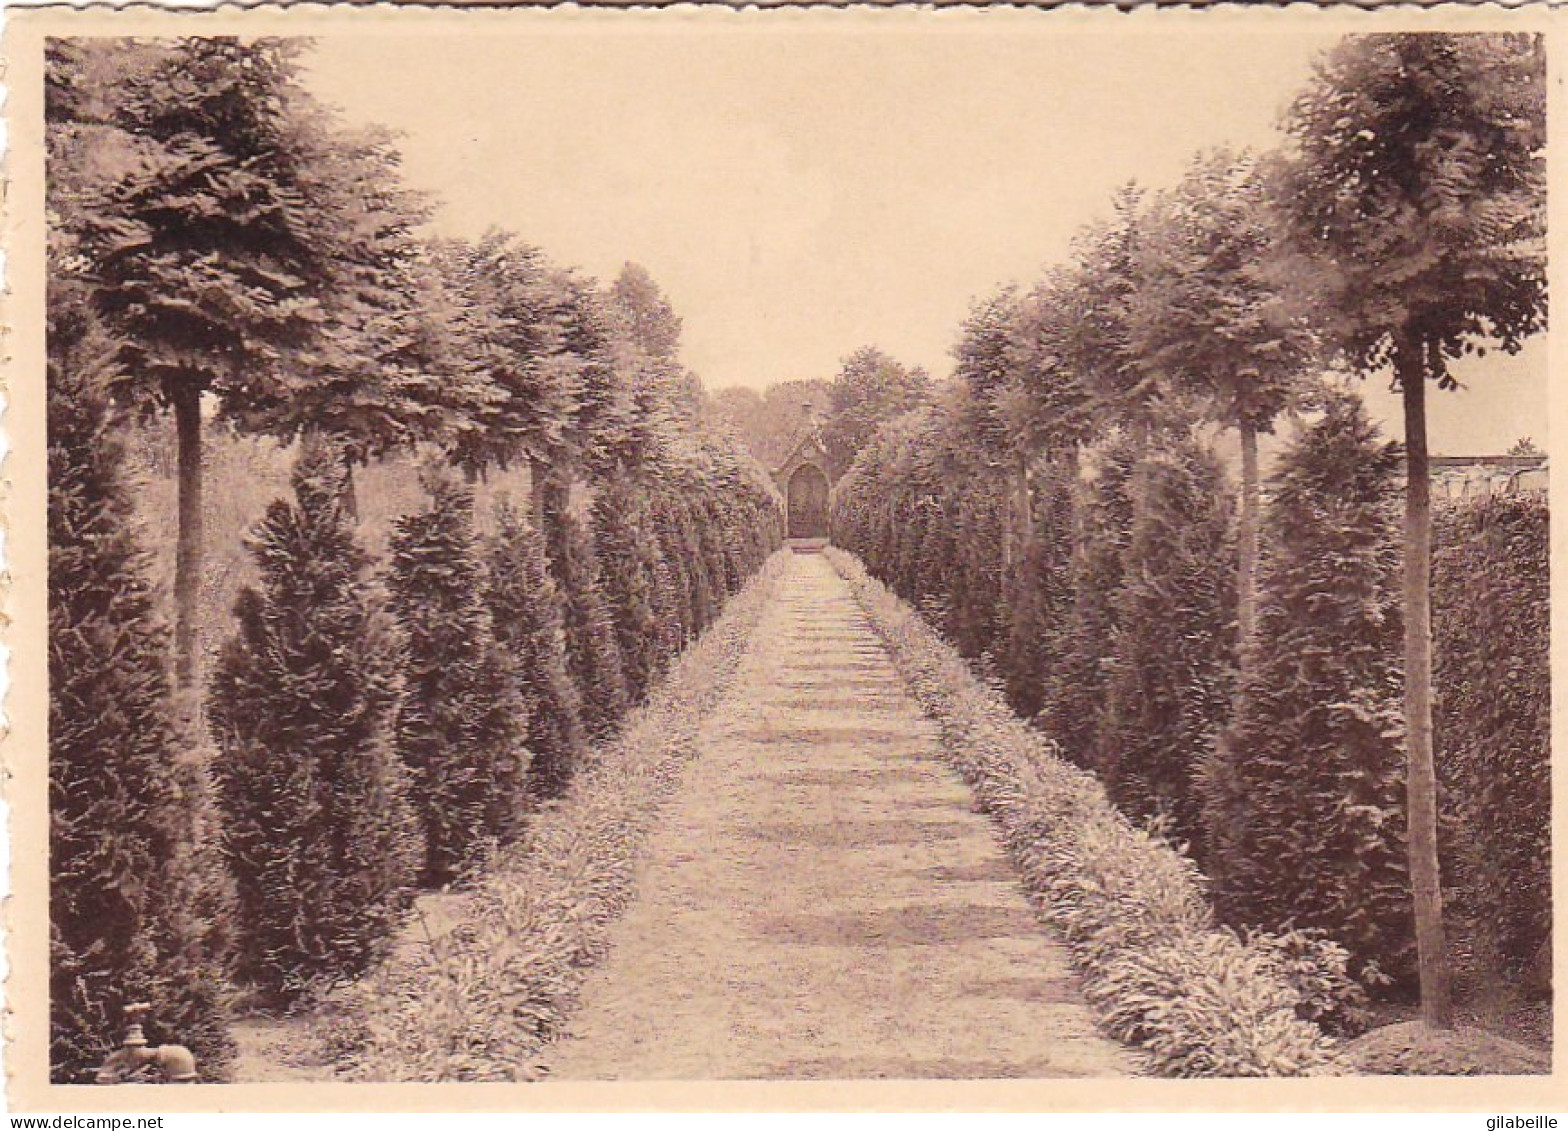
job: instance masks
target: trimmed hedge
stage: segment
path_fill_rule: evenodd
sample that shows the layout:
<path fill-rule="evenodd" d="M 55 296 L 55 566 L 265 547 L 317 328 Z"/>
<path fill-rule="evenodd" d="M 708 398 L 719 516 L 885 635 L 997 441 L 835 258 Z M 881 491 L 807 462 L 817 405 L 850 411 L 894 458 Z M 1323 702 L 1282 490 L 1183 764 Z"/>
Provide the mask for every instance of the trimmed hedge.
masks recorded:
<path fill-rule="evenodd" d="M 590 968 L 606 953 L 608 927 L 630 903 L 637 859 L 662 805 L 678 786 L 685 764 L 695 755 L 698 725 L 732 680 L 763 608 L 774 593 L 786 559 L 776 553 L 705 635 L 682 657 L 645 705 L 630 713 L 618 739 L 602 749 L 576 774 L 561 801 L 540 811 L 523 838 L 497 856 L 489 873 L 475 884 L 465 922 L 429 947 L 407 947 L 354 986 L 317 1023 L 313 1039 L 344 1077 L 357 1080 L 464 1081 L 529 1079 L 539 1075 L 533 1063 L 541 1047 L 558 1033 Z"/>
<path fill-rule="evenodd" d="M 840 550 L 829 549 L 829 558 L 848 582 L 917 699 L 941 727 L 946 755 L 996 821 L 1041 918 L 1062 932 L 1082 971 L 1087 998 L 1111 1035 L 1145 1050 L 1151 1071 L 1164 1076 L 1271 1076 L 1331 1074 L 1345 1070 L 1332 1041 L 1310 1017 L 1330 1017 L 1354 990 L 1344 972 L 1346 953 L 1335 944 L 1303 935 L 1242 937 L 1216 925 L 1203 893 L 1203 879 L 1191 861 L 1117 812 L 1094 776 L 1063 761 L 1052 743 L 1012 714 L 997 691 L 979 682 L 958 655 L 913 611 Z"/>
<path fill-rule="evenodd" d="M 1439 511 L 1433 570 L 1437 753 L 1445 793 L 1446 883 L 1458 889 L 1457 909 L 1475 922 L 1484 959 L 1502 975 L 1539 983 L 1551 970 L 1549 516 L 1545 497 L 1518 493 L 1479 499 Z"/>

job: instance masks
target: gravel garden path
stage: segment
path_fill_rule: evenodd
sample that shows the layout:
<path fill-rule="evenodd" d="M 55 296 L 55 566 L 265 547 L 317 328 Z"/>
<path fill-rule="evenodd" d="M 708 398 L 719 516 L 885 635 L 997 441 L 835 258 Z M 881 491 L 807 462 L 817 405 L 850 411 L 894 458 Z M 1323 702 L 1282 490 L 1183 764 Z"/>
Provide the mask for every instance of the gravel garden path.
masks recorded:
<path fill-rule="evenodd" d="M 545 1057 L 553 1079 L 992 1078 L 1128 1075 L 1131 1055 L 1096 1033 L 1061 944 L 1035 919 L 985 816 L 975 810 L 968 790 L 939 760 L 936 727 L 924 717 L 847 587 L 822 555 L 794 557 L 775 603 L 766 611 L 733 688 L 702 726 L 700 752 L 649 845 L 638 879 L 636 901 L 613 931 L 613 950 L 587 983 L 569 1034 Z"/>

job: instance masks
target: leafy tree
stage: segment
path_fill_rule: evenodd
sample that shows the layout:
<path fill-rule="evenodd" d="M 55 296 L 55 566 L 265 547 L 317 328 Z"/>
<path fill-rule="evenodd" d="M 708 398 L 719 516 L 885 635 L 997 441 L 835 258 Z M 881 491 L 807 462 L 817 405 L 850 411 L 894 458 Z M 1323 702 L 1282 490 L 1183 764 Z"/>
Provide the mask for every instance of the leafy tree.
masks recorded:
<path fill-rule="evenodd" d="M 627 262 L 610 290 L 613 305 L 622 326 L 630 340 L 649 357 L 660 362 L 672 364 L 677 361 L 682 329 L 682 321 L 651 274 L 639 264 Z"/>
<path fill-rule="evenodd" d="M 51 295 L 48 375 L 49 797 L 51 1080 L 80 1084 L 117 1044 L 124 1029 L 123 1006 L 142 999 L 153 1004 L 148 1037 L 190 1045 L 206 1079 L 222 1079 L 235 1050 L 225 1027 L 224 959 L 229 941 L 221 875 L 208 838 L 206 770 L 179 715 L 169 674 L 170 640 L 147 579 L 147 561 L 136 539 L 127 487 L 120 479 L 120 429 L 107 411 L 105 386 L 113 375 L 113 346 L 54 291 Z"/>
<path fill-rule="evenodd" d="M 518 822 L 529 757 L 522 740 L 528 724 L 528 703 L 522 698 L 513 661 L 497 645 L 485 600 L 484 573 L 473 531 L 473 492 L 448 474 L 434 471 L 428 475 L 429 507 L 398 520 L 391 544 L 391 592 L 405 640 L 405 693 L 397 718 L 397 746 L 413 777 L 413 794 L 423 826 L 425 842 L 423 878 L 429 884 L 444 884 L 477 859 L 487 842 L 510 837 Z"/>
<path fill-rule="evenodd" d="M 224 820 L 223 843 L 236 882 L 240 975 L 285 1002 L 319 980 L 362 974 L 389 945 L 408 906 L 421 852 L 418 823 L 406 795 L 406 774 L 394 748 L 392 730 L 399 689 L 393 628 L 370 594 L 365 553 L 357 546 L 343 504 L 344 461 L 329 444 L 317 440 L 304 446 L 293 474 L 294 502 L 276 501 L 253 533 L 250 544 L 261 570 L 261 586 L 243 590 L 236 607 L 238 630 L 221 654 L 210 694 L 210 722 L 223 757 L 216 764 Z"/>
<path fill-rule="evenodd" d="M 1096 416 L 1105 423 L 1147 430 L 1161 417 L 1161 394 L 1169 391 L 1138 365 L 1132 343 L 1131 306 L 1139 284 L 1138 266 L 1145 225 L 1145 191 L 1130 182 L 1117 191 L 1110 220 L 1087 227 L 1076 238 L 1073 263 L 1050 282 L 1050 304 L 1044 308 L 1053 320 L 1053 351 L 1076 377 Z"/>
<path fill-rule="evenodd" d="M 1404 402 L 1406 477 L 1404 613 L 1410 871 L 1415 894 L 1424 1022 L 1442 1029 L 1453 1023 L 1437 849 L 1437 810 L 1432 744 L 1430 569 L 1432 527 L 1425 402 L 1427 381 L 1454 389 L 1449 360 L 1494 343 L 1510 353 L 1545 324 L 1545 54 L 1541 36 L 1531 33 L 1442 34 L 1408 33 L 1350 36 L 1320 63 L 1316 76 L 1292 107 L 1287 125 L 1294 147 L 1281 164 L 1275 187 L 1288 218 L 1290 242 L 1312 271 L 1308 289 L 1320 299 L 1318 316 L 1354 367 L 1365 373 L 1390 365 Z"/>
<path fill-rule="evenodd" d="M 874 346 L 864 346 L 846 357 L 830 388 L 830 405 L 823 432 L 831 472 L 835 477 L 847 469 L 857 452 L 872 436 L 881 424 L 924 403 L 929 391 L 929 376 L 921 369 L 908 369 Z"/>
<path fill-rule="evenodd" d="M 543 797 L 559 796 L 581 758 L 585 742 L 579 694 L 568 669 L 562 595 L 549 569 L 544 540 L 527 518 L 504 500 L 497 506 L 495 525 L 489 548 L 488 603 L 497 642 L 512 659 L 523 695 L 531 704 L 525 743 L 533 756 L 529 768 L 533 791 Z"/>
<path fill-rule="evenodd" d="M 298 356 L 320 342 L 331 293 L 342 277 L 338 257 L 353 240 L 359 200 L 333 179 L 333 138 L 296 78 L 300 40 L 195 37 L 178 40 L 117 83 L 111 95 L 54 102 L 61 114 L 97 105 L 105 128 L 119 131 L 121 156 L 90 188 L 81 207 L 64 212 L 80 223 L 80 242 L 94 303 L 116 328 L 125 380 L 116 384 L 117 395 L 147 411 L 172 410 L 178 444 L 179 487 L 175 638 L 176 678 L 184 685 L 194 680 L 202 552 L 202 398 L 209 392 L 234 405 L 276 382 Z M 66 173 L 61 184 L 82 186 L 82 178 Z"/>
<path fill-rule="evenodd" d="M 1128 303 L 1129 345 L 1138 365 L 1152 377 L 1195 395 L 1205 414 L 1239 433 L 1242 461 L 1241 513 L 1238 534 L 1238 636 L 1250 640 L 1254 622 L 1259 502 L 1258 434 L 1272 432 L 1276 417 L 1291 403 L 1316 346 L 1300 312 L 1292 308 L 1266 268 L 1278 232 L 1263 180 L 1251 155 L 1220 151 L 1198 157 L 1177 189 L 1156 198 L 1144 216 L 1136 263 L 1137 283 Z"/>
<path fill-rule="evenodd" d="M 285 443 L 314 432 L 329 437 L 346 458 L 346 506 L 356 515 L 355 470 L 374 461 L 428 442 L 449 448 L 471 435 L 498 395 L 488 373 L 479 366 L 466 336 L 468 314 L 428 248 L 409 237 L 366 252 L 364 261 L 334 290 L 333 319 L 321 328 L 321 341 L 307 369 L 289 372 L 269 387 L 254 389 L 245 400 L 225 403 L 223 416 L 242 431 L 275 435 Z"/>
<path fill-rule="evenodd" d="M 1285 449 L 1272 480 L 1266 525 L 1269 547 L 1260 590 L 1260 618 L 1236 698 L 1236 712 L 1208 775 L 1209 870 L 1217 909 L 1231 923 L 1274 930 L 1291 926 L 1322 929 L 1350 950 L 1354 966 L 1406 978 L 1414 965 L 1411 904 L 1404 856 L 1399 651 L 1398 447 L 1381 441 L 1358 400 L 1347 396 L 1331 401 L 1325 416 Z"/>
<path fill-rule="evenodd" d="M 810 403 L 812 414 L 820 419 L 829 404 L 829 383 L 821 380 L 792 380 L 772 385 L 762 392 L 744 388 L 721 389 L 712 396 L 712 414 L 739 438 L 759 464 L 768 469 L 778 468 L 788 458 L 793 444 L 800 438 L 806 425 L 806 405 Z"/>
<path fill-rule="evenodd" d="M 538 249 L 525 244 L 511 233 L 491 228 L 476 242 L 449 240 L 436 243 L 433 250 L 445 284 L 459 300 L 458 343 L 466 355 L 465 366 L 484 375 L 493 392 L 452 441 L 452 460 L 470 474 L 523 462 L 533 468 L 536 489 L 544 485 L 552 468 L 566 461 L 569 429 L 578 398 L 578 363 L 565 349 L 563 280 Z M 536 494 L 536 521 L 542 498 Z"/>

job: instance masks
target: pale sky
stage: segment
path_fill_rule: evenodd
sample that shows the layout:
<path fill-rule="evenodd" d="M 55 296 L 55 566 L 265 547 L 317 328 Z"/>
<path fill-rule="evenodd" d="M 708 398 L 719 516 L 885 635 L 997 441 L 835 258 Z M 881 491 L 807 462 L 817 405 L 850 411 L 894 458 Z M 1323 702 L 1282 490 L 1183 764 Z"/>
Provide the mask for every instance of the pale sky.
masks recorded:
<path fill-rule="evenodd" d="M 1271 147 L 1280 113 L 1310 73 L 1310 60 L 1338 37 L 1269 31 L 1073 30 L 1050 20 L 880 20 L 868 26 L 827 11 L 789 20 L 597 20 L 592 27 L 538 21 L 462 36 L 428 26 L 421 35 L 323 34 L 308 60 L 310 86 L 354 122 L 378 122 L 402 131 L 408 181 L 442 200 L 435 226 L 448 234 L 476 235 L 491 224 L 513 229 L 559 262 L 608 280 L 630 259 L 648 267 L 685 321 L 684 359 L 712 388 L 834 375 L 841 357 L 867 342 L 942 376 L 969 301 L 1008 281 L 1032 282 L 1045 266 L 1065 260 L 1074 231 L 1107 212 L 1113 189 L 1130 178 L 1156 188 L 1173 183 L 1194 151 L 1217 145 Z M 1487 366 L 1485 396 L 1433 394 L 1433 450 L 1454 454 L 1500 450 L 1521 434 L 1544 440 L 1544 343 L 1521 358 Z"/>

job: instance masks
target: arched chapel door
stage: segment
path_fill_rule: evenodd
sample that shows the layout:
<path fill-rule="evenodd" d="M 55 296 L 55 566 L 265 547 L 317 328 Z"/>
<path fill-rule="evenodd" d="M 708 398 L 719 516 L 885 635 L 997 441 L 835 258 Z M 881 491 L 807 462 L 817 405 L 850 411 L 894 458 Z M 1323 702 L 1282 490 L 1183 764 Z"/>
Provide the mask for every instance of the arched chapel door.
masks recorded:
<path fill-rule="evenodd" d="M 787 488 L 788 537 L 793 538 L 828 538 L 828 505 L 829 483 L 824 471 L 811 464 L 804 464 L 789 477 Z"/>

